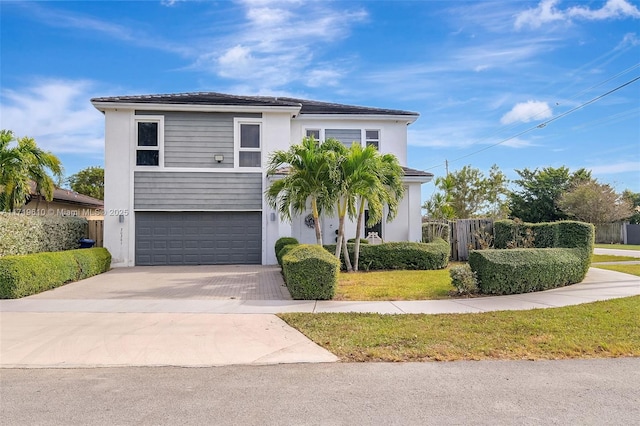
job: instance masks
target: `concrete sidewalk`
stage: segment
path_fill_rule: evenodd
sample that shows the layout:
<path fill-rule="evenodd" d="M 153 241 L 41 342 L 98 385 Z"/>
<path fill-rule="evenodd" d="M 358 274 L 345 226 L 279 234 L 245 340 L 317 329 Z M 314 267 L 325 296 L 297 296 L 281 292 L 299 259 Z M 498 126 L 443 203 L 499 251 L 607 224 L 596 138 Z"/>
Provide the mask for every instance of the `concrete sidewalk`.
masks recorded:
<path fill-rule="evenodd" d="M 290 312 L 320 313 L 325 312 L 365 312 L 387 314 L 422 314 L 483 312 L 505 310 L 520 310 L 568 306 L 595 301 L 629 296 L 640 295 L 640 277 L 591 267 L 583 283 L 540 292 L 513 295 L 439 300 L 409 301 L 328 301 L 205 299 L 182 298 L 178 299 L 137 299 L 133 298 L 113 299 L 71 299 L 45 298 L 46 293 L 21 299 L 0 301 L 0 312 L 28 312 L 53 313 L 74 312 L 97 313 L 174 313 L 205 314 L 272 314 Z"/>
<path fill-rule="evenodd" d="M 75 299 L 48 298 L 40 295 L 21 299 L 0 301 L 0 368 L 50 368 L 128 366 L 209 366 L 243 364 L 269 364 L 337 361 L 335 356 L 314 343 L 272 314 L 284 312 L 366 312 L 390 314 L 425 313 L 462 313 L 559 307 L 640 294 L 640 277 L 592 268 L 582 283 L 542 292 L 518 295 L 447 300 L 363 302 L 270 300 L 206 299 L 181 298 Z M 82 283 L 74 283 L 76 290 L 82 289 Z"/>

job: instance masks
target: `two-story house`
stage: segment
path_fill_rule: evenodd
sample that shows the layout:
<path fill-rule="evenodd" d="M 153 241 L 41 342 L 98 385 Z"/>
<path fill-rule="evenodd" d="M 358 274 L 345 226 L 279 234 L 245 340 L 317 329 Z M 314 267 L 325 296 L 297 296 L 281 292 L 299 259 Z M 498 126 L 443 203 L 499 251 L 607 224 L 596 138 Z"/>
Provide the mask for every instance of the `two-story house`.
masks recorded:
<path fill-rule="evenodd" d="M 307 136 L 313 136 L 320 140 L 335 138 L 348 145 L 352 143 L 373 144 L 382 152 L 395 154 L 403 166 L 407 165 L 407 127 L 420 116 L 414 112 L 355 106 L 280 97 L 238 96 L 214 93 L 171 94 L 93 98 L 91 103 L 105 115 L 105 201 L 104 245 L 113 255 L 113 266 L 207 264 L 275 264 L 274 243 L 281 236 L 293 236 L 303 243 L 315 243 L 315 234 L 305 213 L 286 223 L 265 202 L 264 193 L 270 182 L 265 169 L 270 153 L 276 150 L 286 150 Z M 407 190 L 395 220 L 364 231 L 376 231 L 386 241 L 421 241 L 421 185 L 432 180 L 432 174 L 404 167 Z M 322 217 L 323 239 L 328 243 L 335 241 L 336 218 Z M 347 237 L 355 237 L 355 224 L 348 223 Z"/>

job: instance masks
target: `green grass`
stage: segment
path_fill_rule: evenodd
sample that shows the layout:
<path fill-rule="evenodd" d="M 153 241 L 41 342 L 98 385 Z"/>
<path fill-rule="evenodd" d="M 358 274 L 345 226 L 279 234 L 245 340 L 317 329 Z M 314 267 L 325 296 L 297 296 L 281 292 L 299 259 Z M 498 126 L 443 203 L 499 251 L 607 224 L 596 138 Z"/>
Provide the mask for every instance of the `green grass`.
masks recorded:
<path fill-rule="evenodd" d="M 619 264 L 617 265 L 592 265 L 593 267 L 620 272 L 638 276 L 640 276 L 640 264 Z"/>
<path fill-rule="evenodd" d="M 467 314 L 411 315 L 348 314 L 343 313 L 325 314 L 291 313 L 278 315 L 286 322 L 345 361 L 355 362 L 374 361 L 441 361 L 495 359 L 504 360 L 528 359 L 599 358 L 633 356 L 640 356 L 640 326 L 637 319 L 640 308 L 640 296 L 567 307 L 522 311 L 508 311 Z"/>
<path fill-rule="evenodd" d="M 449 298 L 449 292 L 455 290 L 451 283 L 448 269 L 442 270 L 416 271 L 383 271 L 348 273 L 340 272 L 334 300 L 365 301 L 394 300 L 421 300 Z"/>
<path fill-rule="evenodd" d="M 640 245 L 634 245 L 612 244 L 595 244 L 596 249 L 597 248 L 613 249 L 624 250 L 640 250 Z"/>
<path fill-rule="evenodd" d="M 640 261 L 640 258 L 633 257 L 629 256 L 623 256 L 605 255 L 593 254 L 591 260 L 592 263 L 597 262 L 604 262 L 627 261 Z"/>

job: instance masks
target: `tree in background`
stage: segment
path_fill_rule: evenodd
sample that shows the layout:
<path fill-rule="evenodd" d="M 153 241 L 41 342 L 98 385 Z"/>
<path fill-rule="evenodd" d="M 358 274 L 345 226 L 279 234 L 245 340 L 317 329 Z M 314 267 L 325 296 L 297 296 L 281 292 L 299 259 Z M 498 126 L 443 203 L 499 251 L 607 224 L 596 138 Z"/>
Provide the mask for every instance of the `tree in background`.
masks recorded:
<path fill-rule="evenodd" d="M 629 223 L 636 224 L 640 224 L 640 193 L 633 193 L 631 190 L 627 189 L 622 193 L 622 197 L 630 202 L 633 207 L 634 212 L 632 216 L 628 218 Z"/>
<path fill-rule="evenodd" d="M 423 206 L 430 218 L 437 219 L 467 218 L 481 216 L 497 218 L 504 218 L 508 213 L 506 196 L 510 193 L 507 187 L 508 182 L 507 178 L 499 169 L 497 165 L 492 166 L 487 177 L 478 169 L 467 165 L 460 170 L 450 173 L 445 177 L 438 177 L 435 183 L 438 190 Z"/>
<path fill-rule="evenodd" d="M 0 211 L 13 211 L 23 206 L 28 200 L 32 191 L 37 195 L 41 195 L 48 201 L 52 200 L 55 187 L 55 180 L 61 178 L 63 174 L 63 170 L 61 162 L 55 155 L 50 152 L 40 149 L 33 138 L 26 137 L 16 138 L 12 131 L 2 129 L 0 133 Z"/>
<path fill-rule="evenodd" d="M 607 184 L 601 184 L 594 180 L 579 183 L 560 196 L 558 203 L 558 207 L 571 218 L 594 224 L 600 224 L 616 222 L 628 218 L 633 215 L 633 207 L 632 203 L 621 195 L 616 193 L 614 189 Z"/>
<path fill-rule="evenodd" d="M 95 166 L 97 167 L 89 167 L 79 171 L 79 172 L 70 176 L 67 181 L 73 191 L 101 200 L 104 200 L 104 168 Z"/>
<path fill-rule="evenodd" d="M 567 167 L 563 166 L 559 168 L 548 167 L 541 170 L 536 169 L 532 171 L 527 168 L 515 171 L 519 174 L 520 179 L 514 181 L 521 189 L 510 194 L 509 199 L 509 206 L 512 217 L 518 218 L 525 222 L 550 222 L 569 218 L 567 214 L 560 209 L 557 204 L 562 194 L 571 188 L 585 182 L 592 181 L 591 172 L 583 168 L 571 173 Z"/>

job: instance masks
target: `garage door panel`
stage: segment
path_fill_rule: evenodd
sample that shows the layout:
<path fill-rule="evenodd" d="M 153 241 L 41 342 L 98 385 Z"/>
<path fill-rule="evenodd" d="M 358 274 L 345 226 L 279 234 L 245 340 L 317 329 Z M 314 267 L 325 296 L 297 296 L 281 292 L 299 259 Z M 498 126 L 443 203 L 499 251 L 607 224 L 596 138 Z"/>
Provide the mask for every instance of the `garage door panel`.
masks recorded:
<path fill-rule="evenodd" d="M 260 212 L 136 212 L 136 265 L 239 264 L 261 264 L 262 229 Z"/>

